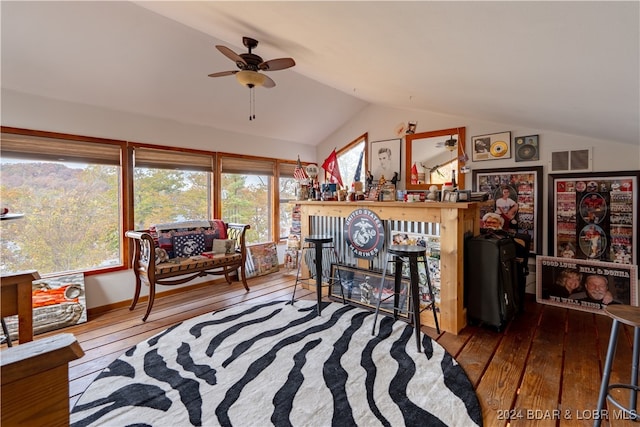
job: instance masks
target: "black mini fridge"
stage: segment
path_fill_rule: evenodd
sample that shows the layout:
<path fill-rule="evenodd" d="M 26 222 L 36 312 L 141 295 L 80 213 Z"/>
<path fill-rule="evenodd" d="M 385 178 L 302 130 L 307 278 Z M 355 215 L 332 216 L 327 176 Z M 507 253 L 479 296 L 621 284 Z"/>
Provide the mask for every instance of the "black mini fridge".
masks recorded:
<path fill-rule="evenodd" d="M 495 233 L 489 233 L 472 237 L 466 239 L 465 258 L 465 301 L 467 309 L 467 316 L 469 324 L 480 324 L 494 327 L 500 332 L 520 309 L 523 297 L 518 284 L 518 274 L 517 245 L 511 236 Z"/>

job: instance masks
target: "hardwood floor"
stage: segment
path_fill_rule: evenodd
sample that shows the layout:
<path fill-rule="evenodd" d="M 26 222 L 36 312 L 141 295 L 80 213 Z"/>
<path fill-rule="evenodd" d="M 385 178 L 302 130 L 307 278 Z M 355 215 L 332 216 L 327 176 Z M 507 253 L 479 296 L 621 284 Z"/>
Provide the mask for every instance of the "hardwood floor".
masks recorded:
<path fill-rule="evenodd" d="M 482 407 L 485 426 L 589 426 L 593 424 L 593 411 L 596 405 L 603 363 L 607 348 L 611 321 L 607 316 L 536 304 L 531 295 L 524 310 L 502 333 L 481 327 L 469 326 L 458 335 L 447 333 L 437 334 L 434 328 L 423 327 L 423 332 L 430 336 L 451 353 L 464 369 L 475 387 Z M 141 322 L 146 300 L 132 312 L 125 308 L 89 316 L 89 322 L 63 330 L 75 334 L 86 355 L 70 364 L 70 403 L 72 407 L 99 372 L 129 348 L 176 323 L 195 316 L 234 305 L 290 298 L 294 276 L 277 273 L 248 280 L 252 291 L 246 293 L 239 282 L 229 285 L 222 283 L 192 289 L 157 298 L 148 322 Z M 620 336 L 611 382 L 628 382 L 631 359 L 632 329 L 626 328 Z M 314 294 L 298 288 L 297 297 L 313 300 Z M 611 419 L 610 426 L 637 425 L 630 422 Z"/>

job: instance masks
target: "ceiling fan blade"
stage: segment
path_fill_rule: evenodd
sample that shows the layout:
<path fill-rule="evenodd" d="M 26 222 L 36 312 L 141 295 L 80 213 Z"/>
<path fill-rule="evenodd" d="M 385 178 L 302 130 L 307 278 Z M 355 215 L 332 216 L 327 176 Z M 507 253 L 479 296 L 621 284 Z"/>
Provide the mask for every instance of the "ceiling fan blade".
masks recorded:
<path fill-rule="evenodd" d="M 239 55 L 229 48 L 225 46 L 221 45 L 216 45 L 216 48 L 222 53 L 237 64 L 239 63 L 242 64 L 247 65 L 246 61 Z"/>
<path fill-rule="evenodd" d="M 221 72 L 218 72 L 207 75 L 210 77 L 218 77 L 232 75 L 236 74 L 239 71 L 225 71 Z"/>
<path fill-rule="evenodd" d="M 262 86 L 266 88 L 272 88 L 276 86 L 276 83 L 269 77 L 263 74 L 262 74 L 265 78 L 264 82 Z"/>
<path fill-rule="evenodd" d="M 266 71 L 271 71 L 287 69 L 296 65 L 294 60 L 291 58 L 279 58 L 277 59 L 269 60 L 258 65 L 259 69 Z"/>

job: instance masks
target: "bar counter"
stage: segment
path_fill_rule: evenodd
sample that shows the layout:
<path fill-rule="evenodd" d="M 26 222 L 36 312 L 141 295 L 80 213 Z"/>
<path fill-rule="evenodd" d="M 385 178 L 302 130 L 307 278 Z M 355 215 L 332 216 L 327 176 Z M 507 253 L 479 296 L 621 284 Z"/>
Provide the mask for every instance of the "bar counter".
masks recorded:
<path fill-rule="evenodd" d="M 425 202 L 328 201 L 297 201 L 292 203 L 300 206 L 301 218 L 301 237 L 324 232 L 313 221 L 319 218 L 345 218 L 356 209 L 363 208 L 374 212 L 384 221 L 405 221 L 438 224 L 440 239 L 440 279 L 441 283 L 439 320 L 441 329 L 457 335 L 466 325 L 466 313 L 464 305 L 464 240 L 466 235 L 479 235 L 479 208 L 482 203 Z M 432 312 L 428 310 L 421 314 L 421 324 L 434 327 Z M 358 267 L 369 268 L 369 260 L 357 259 Z M 386 245 L 378 257 L 384 260 Z M 333 230 L 333 232 L 341 234 L 343 230 Z M 384 236 L 388 243 L 390 236 Z"/>

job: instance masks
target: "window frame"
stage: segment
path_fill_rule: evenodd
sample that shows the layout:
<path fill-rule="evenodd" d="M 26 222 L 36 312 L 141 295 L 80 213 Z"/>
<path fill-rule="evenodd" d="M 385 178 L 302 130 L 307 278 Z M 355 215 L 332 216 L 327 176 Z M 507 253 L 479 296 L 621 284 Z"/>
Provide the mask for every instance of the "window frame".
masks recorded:
<path fill-rule="evenodd" d="M 111 145 L 117 146 L 120 152 L 119 161 L 120 172 L 119 179 L 120 214 L 118 220 L 118 225 L 120 233 L 119 251 L 121 255 L 120 264 L 115 266 L 100 268 L 93 268 L 81 271 L 86 276 L 101 274 L 129 269 L 131 266 L 131 246 L 125 242 L 124 232 L 127 228 L 127 219 L 129 215 L 126 202 L 130 197 L 128 186 L 126 182 L 127 170 L 129 167 L 130 159 L 123 155 L 126 148 L 126 141 L 92 137 L 62 133 L 25 129 L 5 126 L 1 126 L 0 131 L 2 134 L 13 135 L 24 138 L 26 144 L 29 138 L 50 139 L 51 142 L 74 141 L 79 143 Z M 72 155 L 73 161 L 82 161 L 98 163 L 90 156 Z M 51 156 L 54 150 L 43 150 L 43 157 Z M 25 155 L 24 158 L 38 155 L 32 150 L 31 155 Z M 45 276 L 54 276 L 64 272 L 55 272 Z M 62 161 L 70 159 L 63 159 Z"/>
<path fill-rule="evenodd" d="M 216 188 L 216 198 L 217 202 L 216 211 L 216 218 L 222 218 L 222 179 L 222 175 L 226 173 L 232 174 L 261 175 L 267 176 L 269 180 L 269 187 L 271 190 L 268 199 L 270 203 L 271 218 L 269 218 L 270 236 L 268 241 L 259 243 L 279 242 L 279 236 L 279 219 L 278 196 L 275 189 L 279 183 L 276 180 L 278 159 L 256 156 L 251 156 L 229 153 L 225 153 L 219 152 L 217 158 L 218 181 L 221 185 Z"/>
<path fill-rule="evenodd" d="M 297 161 L 279 160 L 277 162 L 277 175 L 276 180 L 279 191 L 280 185 L 280 178 L 294 178 L 294 171 L 297 165 Z M 283 199 L 279 198 L 279 193 L 276 198 L 278 199 L 277 208 L 277 213 L 274 215 L 278 229 L 278 241 L 282 242 L 287 240 L 289 235 L 288 230 L 280 230 L 280 215 L 283 209 L 282 204 Z M 284 199 L 288 208 L 290 202 L 296 201 L 295 197 L 292 199 Z M 305 167 L 307 163 L 300 162 L 302 166 Z"/>
<path fill-rule="evenodd" d="M 209 191 L 207 195 L 208 201 L 208 210 L 207 214 L 213 217 L 214 185 L 216 181 L 216 153 L 206 151 L 154 145 L 150 144 L 132 142 L 128 142 L 127 146 L 132 165 L 130 177 L 131 185 L 131 226 L 135 228 L 135 168 L 138 166 L 144 168 L 174 170 L 198 172 L 209 172 Z M 140 153 L 140 165 L 136 165 L 138 158 L 136 152 Z"/>
<path fill-rule="evenodd" d="M 113 139 L 100 138 L 56 132 L 52 132 L 6 126 L 0 126 L 0 132 L 26 137 L 49 138 L 70 141 L 76 141 L 89 144 L 93 143 L 110 144 L 118 147 L 120 172 L 119 179 L 120 215 L 118 219 L 118 226 L 121 232 L 120 243 L 121 263 L 116 266 L 83 270 L 83 275 L 88 276 L 126 270 L 132 268 L 133 243 L 124 236 L 124 231 L 135 229 L 134 214 L 134 153 L 136 149 L 155 150 L 188 157 L 192 155 L 198 156 L 210 156 L 212 170 L 210 188 L 210 211 L 213 218 L 221 218 L 221 204 L 222 188 L 220 184 L 223 171 L 222 167 L 223 159 L 240 159 L 254 165 L 267 163 L 271 165 L 269 170 L 271 194 L 271 211 L 270 215 L 271 239 L 277 243 L 281 241 L 281 237 L 286 230 L 280 230 L 280 211 L 284 207 L 280 206 L 279 191 L 279 178 L 288 176 L 287 172 L 281 173 L 281 165 L 283 172 L 298 162 L 292 159 L 280 159 L 177 147 Z M 360 141 L 366 134 L 353 141 Z M 365 147 L 365 169 L 367 152 Z"/>

